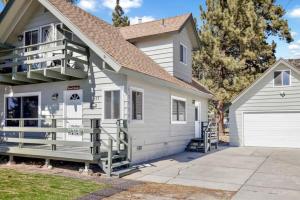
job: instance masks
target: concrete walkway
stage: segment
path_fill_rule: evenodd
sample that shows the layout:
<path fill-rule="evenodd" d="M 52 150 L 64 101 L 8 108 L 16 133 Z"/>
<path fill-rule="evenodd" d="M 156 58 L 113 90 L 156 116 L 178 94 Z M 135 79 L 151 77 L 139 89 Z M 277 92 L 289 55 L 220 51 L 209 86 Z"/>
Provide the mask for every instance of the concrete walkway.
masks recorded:
<path fill-rule="evenodd" d="M 238 192 L 233 199 L 253 200 L 281 199 L 300 199 L 300 149 L 241 147 L 237 148 L 229 147 L 216 152 L 205 155 L 198 153 L 183 153 L 148 163 L 139 167 L 141 171 L 124 178 L 144 181 L 200 187 L 204 188 L 225 190 Z"/>

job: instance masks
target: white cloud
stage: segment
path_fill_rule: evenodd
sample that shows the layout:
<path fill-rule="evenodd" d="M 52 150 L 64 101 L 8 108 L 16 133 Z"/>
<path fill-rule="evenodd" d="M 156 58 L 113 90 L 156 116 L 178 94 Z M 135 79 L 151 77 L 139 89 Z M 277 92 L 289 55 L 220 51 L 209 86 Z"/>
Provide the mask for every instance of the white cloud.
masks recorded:
<path fill-rule="evenodd" d="M 97 9 L 98 5 L 96 0 L 80 0 L 78 4 L 79 7 L 85 10 L 90 11 L 95 11 Z"/>
<path fill-rule="evenodd" d="M 296 8 L 292 10 L 287 14 L 291 17 L 298 18 L 300 17 L 300 8 Z"/>
<path fill-rule="evenodd" d="M 120 5 L 123 9 L 125 12 L 129 12 L 130 9 L 134 8 L 138 8 L 142 6 L 142 1 L 144 0 L 120 0 Z M 112 10 L 114 10 L 114 9 L 116 5 L 116 0 L 102 0 L 102 4 L 103 6 L 108 8 Z"/>
<path fill-rule="evenodd" d="M 297 34 L 297 32 L 291 31 L 291 36 L 294 38 Z"/>
<path fill-rule="evenodd" d="M 134 17 L 130 17 L 130 22 L 133 26 L 133 24 L 138 24 L 139 23 L 139 19 L 141 19 L 143 23 L 146 22 L 152 21 L 156 19 L 155 18 L 151 16 L 146 16 L 140 17 L 136 16 Z"/>
<path fill-rule="evenodd" d="M 298 40 L 294 42 L 288 46 L 289 51 L 290 49 L 290 55 L 291 53 L 290 57 L 293 58 L 299 58 L 300 56 L 300 40 Z"/>

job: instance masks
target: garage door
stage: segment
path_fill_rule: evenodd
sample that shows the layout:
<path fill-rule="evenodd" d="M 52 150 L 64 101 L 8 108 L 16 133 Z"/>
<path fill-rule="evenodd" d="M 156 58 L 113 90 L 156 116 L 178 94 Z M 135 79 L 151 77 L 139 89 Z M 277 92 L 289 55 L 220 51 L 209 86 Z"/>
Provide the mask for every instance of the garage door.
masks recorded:
<path fill-rule="evenodd" d="M 245 146 L 253 146 L 276 147 L 287 147 L 300 148 L 300 113 L 244 113 L 244 142 Z"/>

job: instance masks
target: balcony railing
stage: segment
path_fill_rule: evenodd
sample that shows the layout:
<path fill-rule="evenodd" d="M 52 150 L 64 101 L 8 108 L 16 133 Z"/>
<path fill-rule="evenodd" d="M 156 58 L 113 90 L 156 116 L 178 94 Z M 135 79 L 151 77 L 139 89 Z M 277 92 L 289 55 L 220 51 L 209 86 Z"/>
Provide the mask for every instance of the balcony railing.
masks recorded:
<path fill-rule="evenodd" d="M 83 44 L 65 39 L 64 40 L 60 40 L 43 43 L 6 50 L 0 52 L 0 82 L 8 83 L 17 85 L 27 83 L 46 82 L 60 80 L 81 79 L 86 78 L 89 67 L 89 48 Z"/>

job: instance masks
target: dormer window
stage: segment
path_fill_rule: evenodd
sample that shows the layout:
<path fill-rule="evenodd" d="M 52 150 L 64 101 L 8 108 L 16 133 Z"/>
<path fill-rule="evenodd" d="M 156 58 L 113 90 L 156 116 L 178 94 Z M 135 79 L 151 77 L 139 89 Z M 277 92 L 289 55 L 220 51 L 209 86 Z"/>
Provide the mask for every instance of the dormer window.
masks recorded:
<path fill-rule="evenodd" d="M 187 50 L 186 46 L 185 46 L 182 44 L 180 44 L 180 62 L 186 65 L 187 63 Z"/>
<path fill-rule="evenodd" d="M 275 71 L 274 74 L 274 85 L 275 87 L 290 86 L 291 84 L 291 71 L 289 70 L 281 70 L 279 71 Z"/>

